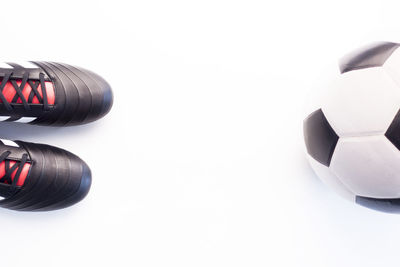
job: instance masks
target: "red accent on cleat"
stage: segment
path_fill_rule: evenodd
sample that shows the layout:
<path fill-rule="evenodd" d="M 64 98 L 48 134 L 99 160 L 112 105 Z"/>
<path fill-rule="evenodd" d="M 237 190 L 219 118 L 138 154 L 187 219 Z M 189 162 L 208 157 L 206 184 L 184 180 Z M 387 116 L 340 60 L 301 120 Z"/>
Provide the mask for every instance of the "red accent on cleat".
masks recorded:
<path fill-rule="evenodd" d="M 16 185 L 19 186 L 23 186 L 27 177 L 31 164 L 29 163 L 25 163 L 22 170 L 17 183 Z M 0 179 L 4 176 L 6 172 L 5 169 L 5 161 L 2 161 L 0 164 Z M 18 171 L 18 167 L 16 170 L 15 169 L 11 175 L 11 180 L 13 181 L 17 171 Z M 10 160 L 10 168 L 17 162 L 15 161 L 14 161 Z"/>
<path fill-rule="evenodd" d="M 45 80 L 45 84 L 47 96 L 47 100 L 49 105 L 54 105 L 55 101 L 55 95 L 53 83 Z M 16 93 L 15 89 L 10 81 L 8 81 L 5 86 L 3 90 L 3 94 L 8 102 L 12 103 L 11 102 L 14 97 Z M 29 83 L 27 82 L 22 90 L 22 93 L 26 100 L 28 100 L 30 92 L 32 91 L 32 89 Z M 35 81 L 35 83 L 39 83 L 37 89 L 41 97 L 43 97 L 41 85 L 39 81 Z M 39 101 L 36 95 L 33 98 L 32 103 L 35 104 L 39 104 Z M 16 82 L 19 87 L 21 84 L 21 80 L 17 80 Z M 21 98 L 17 98 L 17 103 L 22 103 L 22 102 Z M 0 98 L 0 103 L 2 103 L 1 99 Z"/>
<path fill-rule="evenodd" d="M 16 92 L 12 84 L 10 83 L 12 82 L 7 82 L 3 90 L 3 94 L 8 102 L 11 102 L 13 98 L 16 93 Z M 0 103 L 2 103 L 2 101 L 0 98 Z"/>

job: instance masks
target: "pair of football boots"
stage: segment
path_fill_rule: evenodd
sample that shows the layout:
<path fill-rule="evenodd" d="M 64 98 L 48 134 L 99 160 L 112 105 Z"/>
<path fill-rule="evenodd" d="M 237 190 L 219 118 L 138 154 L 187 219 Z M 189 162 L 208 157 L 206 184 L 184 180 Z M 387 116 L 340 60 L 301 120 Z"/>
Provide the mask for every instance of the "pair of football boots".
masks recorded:
<path fill-rule="evenodd" d="M 56 126 L 66 126 L 83 124 L 98 120 L 110 111 L 113 101 L 113 96 L 110 85 L 97 74 L 87 70 L 61 63 L 47 62 L 25 62 L 23 63 L 0 63 L 0 121 L 19 122 L 37 125 Z M 91 185 L 91 171 L 85 162 L 75 155 L 62 149 L 47 145 L 17 141 L 1 140 L 0 145 L 0 207 L 16 210 L 27 211 L 46 211 L 64 208 L 79 202 L 87 195 Z"/>

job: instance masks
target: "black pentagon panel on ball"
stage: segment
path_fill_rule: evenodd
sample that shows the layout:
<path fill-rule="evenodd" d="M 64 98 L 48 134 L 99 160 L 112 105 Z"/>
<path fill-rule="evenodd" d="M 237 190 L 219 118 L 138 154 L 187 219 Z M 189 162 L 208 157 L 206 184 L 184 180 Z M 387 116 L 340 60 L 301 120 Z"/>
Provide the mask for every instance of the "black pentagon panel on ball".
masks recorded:
<path fill-rule="evenodd" d="M 304 124 L 303 126 L 305 142 L 308 154 L 314 158 L 317 161 L 326 166 L 329 166 L 333 153 L 339 138 L 327 120 L 321 109 L 319 109 L 311 114 L 304 120 Z"/>
<path fill-rule="evenodd" d="M 385 134 L 385 135 L 394 146 L 396 146 L 396 148 L 400 150 L 400 110 L 399 110 L 396 115 L 388 129 Z"/>
<path fill-rule="evenodd" d="M 343 73 L 354 70 L 373 67 L 377 67 L 382 66 L 394 51 L 398 48 L 400 44 L 396 43 L 388 42 L 378 42 L 380 43 L 375 43 L 367 47 L 362 48 L 357 50 L 353 52 L 341 59 L 339 64 L 340 72 Z"/>
<path fill-rule="evenodd" d="M 356 196 L 356 203 L 362 206 L 375 210 L 390 213 L 400 213 L 400 200 L 399 198 L 389 199 L 383 199 L 364 197 L 360 196 Z"/>

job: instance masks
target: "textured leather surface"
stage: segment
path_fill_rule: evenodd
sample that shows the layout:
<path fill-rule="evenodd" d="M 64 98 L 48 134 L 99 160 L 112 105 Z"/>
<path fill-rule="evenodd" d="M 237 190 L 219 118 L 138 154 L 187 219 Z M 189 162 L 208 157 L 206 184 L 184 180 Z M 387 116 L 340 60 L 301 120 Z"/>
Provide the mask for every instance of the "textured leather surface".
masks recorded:
<path fill-rule="evenodd" d="M 99 76 L 82 68 L 74 67 L 67 64 L 48 62 L 31 62 L 42 68 L 54 83 L 56 98 L 55 107 L 50 111 L 45 113 L 31 124 L 51 125 L 55 126 L 84 124 L 98 119 L 104 116 L 111 108 L 113 101 L 113 97 L 111 88 L 107 82 Z"/>
<path fill-rule="evenodd" d="M 54 126 L 75 125 L 88 123 L 96 120 L 102 117 L 108 113 L 113 103 L 113 95 L 110 85 L 101 77 L 93 72 L 66 64 L 51 62 L 31 62 L 32 68 L 25 68 L 20 65 L 12 63 L 7 63 L 11 68 L 0 68 L 0 78 L 4 78 L 7 73 L 11 75 L 9 79 L 12 81 L 20 79 L 27 73 L 30 81 L 39 79 L 40 74 L 44 74 L 44 80 L 53 82 L 55 97 L 55 101 L 54 105 L 50 105 L 45 109 L 43 103 L 37 104 L 29 103 L 29 109 L 20 103 L 10 103 L 12 109 L 7 109 L 6 105 L 0 102 L 0 116 L 10 116 L 16 119 L 10 119 L 11 121 L 16 120 L 22 117 L 32 117 L 37 118 L 29 123 L 32 124 Z"/>
<path fill-rule="evenodd" d="M 76 203 L 83 199 L 87 194 L 90 188 L 91 182 L 91 173 L 89 168 L 84 161 L 75 155 L 62 149 L 46 145 L 16 141 L 22 148 L 26 149 L 32 164 L 30 171 L 24 185 L 12 196 L 0 201 L 0 206 L 6 208 L 17 210 L 32 211 L 44 211 L 64 208 Z"/>

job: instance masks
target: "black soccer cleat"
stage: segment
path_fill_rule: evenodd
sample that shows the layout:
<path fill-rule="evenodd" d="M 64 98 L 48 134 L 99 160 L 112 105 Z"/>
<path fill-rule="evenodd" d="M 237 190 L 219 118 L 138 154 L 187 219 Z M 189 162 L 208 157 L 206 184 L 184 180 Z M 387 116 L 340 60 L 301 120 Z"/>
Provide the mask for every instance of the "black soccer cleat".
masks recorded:
<path fill-rule="evenodd" d="M 49 62 L 33 62 L 13 63 L 0 63 L 0 121 L 14 121 L 40 125 L 57 126 L 63 126 L 85 124 L 96 120 L 104 116 L 110 111 L 113 101 L 113 95 L 110 85 L 100 76 L 90 71 L 80 68 L 61 63 Z"/>
<path fill-rule="evenodd" d="M 51 146 L 18 141 L 0 140 L 0 199 L 0 207 L 16 210 L 25 211 L 47 211 L 65 208 L 74 204 L 82 200 L 87 194 L 91 185 L 91 171 L 85 162 L 75 155 L 62 149 Z"/>

